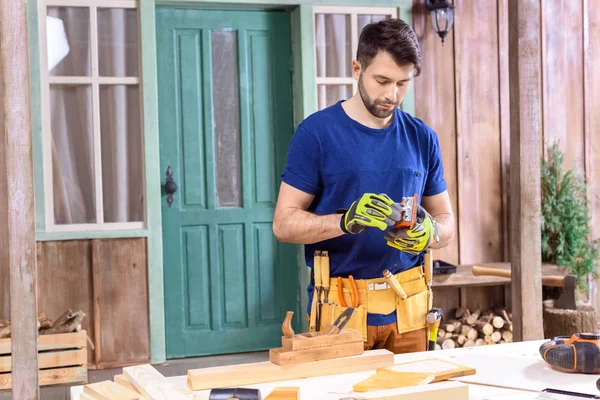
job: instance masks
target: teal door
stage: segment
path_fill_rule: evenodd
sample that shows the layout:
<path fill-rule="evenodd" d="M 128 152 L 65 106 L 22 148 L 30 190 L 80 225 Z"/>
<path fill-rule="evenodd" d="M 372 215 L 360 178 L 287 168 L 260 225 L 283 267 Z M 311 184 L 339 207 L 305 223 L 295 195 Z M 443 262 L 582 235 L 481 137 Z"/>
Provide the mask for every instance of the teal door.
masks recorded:
<path fill-rule="evenodd" d="M 162 220 L 163 224 L 166 331 L 167 356 L 171 358 L 258 350 L 281 346 L 281 322 L 287 310 L 293 310 L 298 318 L 298 268 L 296 247 L 278 243 L 272 232 L 272 218 L 288 143 L 293 133 L 290 23 L 289 14 L 284 12 L 180 9 L 168 7 L 157 7 L 157 65 L 158 73 L 160 156 L 163 179 Z M 170 203 L 166 184 L 168 176 L 178 186 Z"/>

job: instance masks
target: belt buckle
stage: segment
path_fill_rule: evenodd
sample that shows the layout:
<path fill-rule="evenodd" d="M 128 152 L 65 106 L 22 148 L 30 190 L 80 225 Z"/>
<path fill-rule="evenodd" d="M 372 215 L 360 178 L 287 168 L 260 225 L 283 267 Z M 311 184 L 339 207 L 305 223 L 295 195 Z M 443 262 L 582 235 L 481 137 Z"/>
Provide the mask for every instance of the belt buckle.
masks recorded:
<path fill-rule="evenodd" d="M 386 282 L 382 282 L 378 283 L 370 283 L 368 286 L 369 290 L 384 290 L 390 288 L 389 284 Z"/>

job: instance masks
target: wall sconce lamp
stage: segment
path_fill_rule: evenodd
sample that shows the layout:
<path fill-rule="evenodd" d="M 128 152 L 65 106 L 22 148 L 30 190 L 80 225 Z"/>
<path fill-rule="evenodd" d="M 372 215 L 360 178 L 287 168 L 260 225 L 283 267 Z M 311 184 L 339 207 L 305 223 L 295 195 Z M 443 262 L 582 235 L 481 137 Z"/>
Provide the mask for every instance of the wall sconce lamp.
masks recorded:
<path fill-rule="evenodd" d="M 426 7 L 429 11 L 433 28 L 440 37 L 443 45 L 445 37 L 452 27 L 454 22 L 454 6 L 447 0 L 426 0 Z"/>

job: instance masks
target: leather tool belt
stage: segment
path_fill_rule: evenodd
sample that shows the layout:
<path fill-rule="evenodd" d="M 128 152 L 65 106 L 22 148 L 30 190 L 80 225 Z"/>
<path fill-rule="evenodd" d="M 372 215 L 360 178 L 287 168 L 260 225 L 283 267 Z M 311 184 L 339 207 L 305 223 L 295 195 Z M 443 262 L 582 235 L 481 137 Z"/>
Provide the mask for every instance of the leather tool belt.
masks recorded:
<path fill-rule="evenodd" d="M 386 277 L 370 279 L 331 278 L 327 303 L 323 302 L 320 313 L 320 327 L 333 323 L 338 316 L 349 306 L 355 305 L 356 310 L 346 326 L 347 329 L 355 329 L 362 333 L 363 339 L 367 341 L 367 313 L 386 315 L 396 311 L 398 333 L 404 333 L 425 328 L 426 316 L 432 305 L 432 292 L 426 281 L 423 266 L 418 266 L 393 275 L 408 297 L 404 299 L 397 294 L 387 282 Z M 309 326 L 315 328 L 315 308 L 317 304 L 317 295 L 315 290 L 312 303 Z M 339 293 L 342 294 L 343 301 L 340 300 Z M 342 286 L 339 291 L 339 282 Z M 356 285 L 355 290 L 352 281 Z"/>

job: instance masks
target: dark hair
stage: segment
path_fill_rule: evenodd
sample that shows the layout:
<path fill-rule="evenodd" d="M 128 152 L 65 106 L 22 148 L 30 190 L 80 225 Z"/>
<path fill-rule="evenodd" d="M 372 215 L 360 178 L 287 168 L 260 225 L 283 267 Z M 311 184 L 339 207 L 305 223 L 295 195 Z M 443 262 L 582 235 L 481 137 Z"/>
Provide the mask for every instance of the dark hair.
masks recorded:
<path fill-rule="evenodd" d="M 371 23 L 365 26 L 361 32 L 357 50 L 357 60 L 361 65 L 363 70 L 366 69 L 376 55 L 381 51 L 388 52 L 394 59 L 398 65 L 405 65 L 411 63 L 415 66 L 415 76 L 419 75 L 421 71 L 420 49 L 417 37 L 410 25 L 400 19 L 395 18 L 391 19 L 385 19 L 375 23 Z"/>

